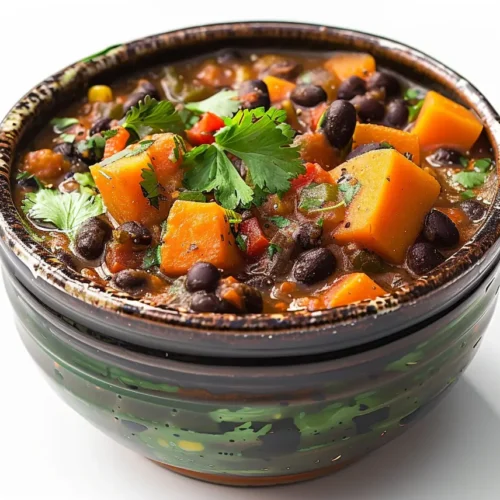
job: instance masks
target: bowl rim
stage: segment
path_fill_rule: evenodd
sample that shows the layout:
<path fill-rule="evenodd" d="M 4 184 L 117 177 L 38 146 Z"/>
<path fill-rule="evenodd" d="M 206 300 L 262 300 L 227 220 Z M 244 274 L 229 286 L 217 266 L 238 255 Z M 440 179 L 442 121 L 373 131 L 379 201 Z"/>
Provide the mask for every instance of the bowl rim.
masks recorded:
<path fill-rule="evenodd" d="M 484 125 L 495 154 L 496 165 L 500 165 L 500 118 L 486 98 L 467 80 L 437 60 L 407 45 L 379 36 L 353 30 L 306 23 L 249 21 L 196 26 L 154 35 L 109 48 L 101 53 L 73 64 L 38 84 L 15 104 L 0 124 L 0 236 L 19 261 L 28 267 L 34 276 L 69 295 L 99 308 L 153 322 L 206 330 L 209 335 L 212 330 L 228 330 L 235 333 L 247 330 L 293 330 L 326 325 L 330 327 L 356 319 L 384 314 L 410 306 L 418 299 L 449 285 L 471 270 L 494 247 L 497 252 L 500 221 L 500 194 L 498 187 L 485 221 L 473 238 L 429 276 L 424 276 L 395 292 L 374 300 L 364 301 L 338 308 L 313 312 L 301 311 L 280 313 L 239 315 L 214 313 L 210 314 L 183 312 L 163 306 L 155 306 L 98 284 L 67 268 L 39 243 L 32 239 L 13 202 L 11 194 L 10 169 L 15 160 L 18 145 L 36 115 L 44 106 L 53 108 L 58 99 L 107 70 L 119 68 L 122 64 L 167 50 L 202 44 L 204 40 L 228 41 L 228 47 L 238 38 L 252 37 L 302 39 L 349 45 L 355 50 L 366 50 L 377 56 L 390 54 L 391 58 L 400 64 L 411 66 L 449 89 L 478 114 Z"/>

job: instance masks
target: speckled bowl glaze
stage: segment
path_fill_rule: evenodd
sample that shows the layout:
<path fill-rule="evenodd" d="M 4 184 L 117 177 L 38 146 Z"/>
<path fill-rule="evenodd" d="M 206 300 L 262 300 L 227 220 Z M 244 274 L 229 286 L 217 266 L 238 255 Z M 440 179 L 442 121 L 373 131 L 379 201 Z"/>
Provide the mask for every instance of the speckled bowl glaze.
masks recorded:
<path fill-rule="evenodd" d="M 0 126 L 0 247 L 6 286 L 16 313 L 17 326 L 27 348 L 59 395 L 102 431 L 147 457 L 180 473 L 213 482 L 238 485 L 271 485 L 310 479 L 346 466 L 395 437 L 426 413 L 450 388 L 471 360 L 492 315 L 500 283 L 498 272 L 500 207 L 498 191 L 491 193 L 493 201 L 484 224 L 474 238 L 431 275 L 385 298 L 327 311 L 245 316 L 186 314 L 149 304 L 102 287 L 65 268 L 54 256 L 30 238 L 12 202 L 10 183 L 11 166 L 23 144 L 63 106 L 93 83 L 107 81 L 149 64 L 167 63 L 224 47 L 257 47 L 317 50 L 360 50 L 372 53 L 380 65 L 392 68 L 473 108 L 483 121 L 499 164 L 500 119 L 486 100 L 469 82 L 428 56 L 399 43 L 371 35 L 329 27 L 299 24 L 250 22 L 197 27 L 154 36 L 118 46 L 74 64 L 41 83 L 17 103 Z"/>

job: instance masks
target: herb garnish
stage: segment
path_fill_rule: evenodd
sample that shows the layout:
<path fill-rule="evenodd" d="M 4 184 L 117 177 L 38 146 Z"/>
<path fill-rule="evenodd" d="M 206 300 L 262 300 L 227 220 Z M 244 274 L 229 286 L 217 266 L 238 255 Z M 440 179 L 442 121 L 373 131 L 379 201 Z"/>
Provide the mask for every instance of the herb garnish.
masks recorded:
<path fill-rule="evenodd" d="M 80 193 L 87 193 L 91 195 L 95 195 L 97 191 L 97 187 L 91 173 L 89 171 L 84 173 L 75 173 L 74 178 L 80 186 Z"/>
<path fill-rule="evenodd" d="M 101 132 L 102 137 L 106 140 L 107 140 L 117 135 L 118 133 L 118 129 L 109 129 L 111 130 L 106 130 Z"/>
<path fill-rule="evenodd" d="M 182 133 L 184 129 L 184 124 L 179 114 L 172 103 L 166 100 L 158 101 L 147 95 L 142 102 L 141 100 L 137 106 L 132 107 L 121 122 L 121 126 L 132 132 L 141 138 L 152 133 L 163 132 L 172 132 L 178 134 Z"/>
<path fill-rule="evenodd" d="M 281 229 L 289 226 L 291 222 L 290 221 L 290 220 L 284 217 L 280 216 L 273 216 L 268 218 L 274 225 Z"/>
<path fill-rule="evenodd" d="M 344 201 L 347 207 L 351 203 L 356 194 L 358 193 L 361 188 L 361 183 L 352 184 L 348 182 L 346 182 L 338 185 L 339 190 L 342 194 Z"/>
<path fill-rule="evenodd" d="M 235 239 L 236 242 L 241 251 L 246 252 L 247 248 L 247 237 L 246 235 L 238 234 Z"/>
<path fill-rule="evenodd" d="M 127 148 L 101 161 L 99 164 L 102 167 L 106 166 L 122 158 L 131 157 L 141 154 L 149 148 L 155 141 L 153 140 L 145 140 L 138 143 L 136 148 L 130 149 L 132 148 Z"/>
<path fill-rule="evenodd" d="M 142 169 L 141 176 L 143 180 L 140 184 L 143 195 L 154 208 L 159 209 L 159 205 L 163 188 L 159 182 L 157 177 L 156 172 L 152 164 L 148 162 L 148 167 Z"/>
<path fill-rule="evenodd" d="M 64 133 L 59 136 L 59 138 L 64 142 L 69 143 L 71 144 L 75 142 L 76 136 L 75 134 L 68 134 Z"/>
<path fill-rule="evenodd" d="M 474 170 L 478 172 L 485 173 L 489 172 L 492 168 L 493 162 L 490 158 L 484 158 L 480 159 L 474 160 Z"/>
<path fill-rule="evenodd" d="M 103 214 L 105 211 L 101 196 L 92 196 L 86 193 L 73 192 L 71 193 L 62 193 L 56 190 L 48 189 L 41 189 L 35 193 L 28 193 L 25 197 L 22 204 L 22 208 L 25 213 L 32 218 L 51 223 L 60 230 L 66 233 L 72 239 L 77 228 L 89 218 Z"/>
<path fill-rule="evenodd" d="M 476 197 L 476 195 L 473 190 L 468 189 L 460 193 L 461 198 L 465 200 L 472 199 Z"/>
<path fill-rule="evenodd" d="M 272 243 L 268 246 L 267 252 L 268 250 L 268 254 L 271 259 L 273 258 L 275 254 L 279 253 L 282 250 L 280 246 L 276 244 Z"/>
<path fill-rule="evenodd" d="M 468 172 L 460 172 L 452 176 L 452 180 L 457 183 L 468 189 L 481 186 L 483 185 L 487 177 L 486 173 L 470 171 Z"/>
<path fill-rule="evenodd" d="M 412 122 L 416 120 L 423 106 L 424 102 L 423 98 L 415 104 L 408 107 L 409 113 L 408 121 L 411 123 Z"/>
<path fill-rule="evenodd" d="M 198 191 L 181 191 L 178 196 L 177 198 L 178 200 L 187 201 L 202 202 L 206 202 L 207 201 L 206 197 L 202 192 Z"/>
<path fill-rule="evenodd" d="M 78 142 L 77 147 L 78 151 L 83 155 L 91 153 L 98 159 L 102 158 L 106 144 L 106 141 L 100 134 L 96 134 L 89 138 L 89 139 Z"/>
<path fill-rule="evenodd" d="M 230 209 L 224 209 L 229 223 L 232 224 L 238 224 L 242 222 L 243 220 L 241 214 Z"/>
<path fill-rule="evenodd" d="M 80 122 L 75 118 L 70 118 L 65 117 L 61 118 L 55 118 L 50 121 L 50 124 L 54 127 L 54 131 L 59 134 L 63 132 L 65 130 L 73 125 L 77 124 Z"/>
<path fill-rule="evenodd" d="M 246 205 L 253 201 L 259 191 L 269 194 L 275 193 L 284 194 L 290 187 L 290 180 L 305 171 L 299 157 L 298 149 L 291 145 L 294 132 L 285 122 L 286 112 L 272 108 L 266 112 L 262 107 L 254 110 L 239 111 L 233 118 L 227 121 L 227 126 L 215 134 L 215 144 L 198 146 L 185 155 L 186 164 L 189 168 L 183 180 L 189 189 L 207 192 L 214 191 L 217 199 L 224 208 L 235 209 L 239 204 Z M 242 178 L 227 156 L 227 152 L 243 160 L 248 169 L 248 185 Z"/>
<path fill-rule="evenodd" d="M 189 111 L 200 114 L 207 112 L 213 113 L 221 117 L 230 116 L 237 112 L 242 102 L 237 99 L 238 92 L 233 90 L 223 90 L 202 101 L 196 102 L 191 102 L 186 104 L 185 107 Z"/>
<path fill-rule="evenodd" d="M 459 163 L 460 161 L 461 166 L 465 168 L 468 167 L 469 163 L 469 159 L 468 158 L 464 156 L 460 156 Z"/>
<path fill-rule="evenodd" d="M 159 266 L 161 262 L 161 245 L 148 249 L 145 254 L 143 261 L 142 268 L 146 270 L 156 266 Z"/>

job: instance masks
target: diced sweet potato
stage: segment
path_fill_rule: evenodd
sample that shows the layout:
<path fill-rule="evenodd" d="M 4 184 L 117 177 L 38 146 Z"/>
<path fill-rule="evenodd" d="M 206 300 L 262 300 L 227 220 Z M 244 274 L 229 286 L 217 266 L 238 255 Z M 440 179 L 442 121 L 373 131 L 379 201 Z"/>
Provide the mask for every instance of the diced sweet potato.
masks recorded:
<path fill-rule="evenodd" d="M 424 102 L 413 131 L 419 137 L 421 146 L 423 150 L 428 151 L 442 146 L 455 148 L 465 152 L 469 150 L 480 136 L 483 126 L 474 113 L 466 108 L 434 91 L 429 91 L 426 96 Z"/>
<path fill-rule="evenodd" d="M 347 208 L 345 220 L 334 233 L 334 239 L 339 244 L 357 243 L 362 247 L 371 250 L 390 262 L 397 263 L 403 262 L 408 248 L 414 242 L 421 230 L 425 216 L 434 204 L 440 193 L 440 183 L 394 149 L 386 149 L 369 152 L 337 167 L 332 173 L 333 179 L 338 179 L 344 170 L 351 174 L 359 183 L 361 187 Z"/>
<path fill-rule="evenodd" d="M 300 153 L 301 157 L 305 162 L 316 163 L 326 170 L 329 170 L 335 167 L 341 163 L 341 161 L 338 153 L 328 141 L 323 133 L 320 131 L 318 132 L 311 132 L 300 135 L 296 141 L 300 148 Z"/>
<path fill-rule="evenodd" d="M 270 97 L 271 103 L 278 103 L 288 98 L 290 94 L 296 85 L 289 81 L 279 78 L 272 76 L 266 76 L 263 80 L 266 84 L 268 88 Z"/>
<path fill-rule="evenodd" d="M 387 293 L 370 278 L 365 273 L 354 273 L 342 277 L 333 284 L 323 295 L 323 300 L 326 308 L 332 308 L 346 305 L 363 300 L 374 299 Z"/>
<path fill-rule="evenodd" d="M 137 221 L 149 227 L 160 223 L 166 219 L 171 204 L 170 195 L 172 191 L 180 186 L 182 174 L 177 171 L 182 160 L 182 152 L 178 151 L 178 161 L 172 152 L 175 146 L 172 133 L 162 135 L 154 136 L 157 140 L 149 149 L 139 155 L 122 158 L 104 167 L 99 164 L 92 166 L 90 170 L 107 208 L 112 217 L 120 224 L 130 221 Z M 158 202 L 157 209 L 144 194 L 141 185 L 144 180 L 142 171 L 151 171 L 149 164 L 153 166 L 156 176 L 161 187 Z"/>
<path fill-rule="evenodd" d="M 180 276 L 184 274 L 197 262 L 208 262 L 226 271 L 234 271 L 239 267 L 242 261 L 240 252 L 235 241 L 224 209 L 216 203 L 203 203 L 177 200 L 173 205 L 167 221 L 167 228 L 163 240 L 161 251 L 161 268 L 164 273 L 170 276 Z"/>
<path fill-rule="evenodd" d="M 358 76 L 362 78 L 365 78 L 376 71 L 376 63 L 374 58 L 370 54 L 362 53 L 338 52 L 325 62 L 324 65 L 325 69 L 334 74 L 342 81 L 343 81 L 352 76 Z"/>
<path fill-rule="evenodd" d="M 420 166 L 420 149 L 419 138 L 416 134 L 403 131 L 398 129 L 372 124 L 365 124 L 357 123 L 353 138 L 353 148 L 366 144 L 376 142 L 386 142 L 391 145 L 402 154 L 409 153 L 412 155 L 412 161 Z"/>
<path fill-rule="evenodd" d="M 107 158 L 125 149 L 128 140 L 130 136 L 129 132 L 125 128 L 121 127 L 117 127 L 113 130 L 116 130 L 116 135 L 108 139 L 107 139 L 103 156 L 103 158 Z"/>

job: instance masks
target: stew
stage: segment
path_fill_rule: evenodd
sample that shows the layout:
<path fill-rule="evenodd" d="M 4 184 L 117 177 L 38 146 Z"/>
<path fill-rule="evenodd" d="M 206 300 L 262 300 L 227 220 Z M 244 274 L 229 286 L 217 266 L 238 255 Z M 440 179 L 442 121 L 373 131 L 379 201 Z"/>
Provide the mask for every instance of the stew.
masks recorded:
<path fill-rule="evenodd" d="M 361 53 L 268 54 L 226 50 L 175 65 L 156 67 L 112 84 L 91 86 L 85 99 L 77 102 L 51 121 L 19 158 L 14 183 L 15 200 L 33 237 L 51 250 L 59 260 L 91 280 L 149 303 L 193 312 L 264 313 L 304 310 L 314 311 L 379 297 L 430 273 L 473 236 L 486 214 L 496 180 L 492 149 L 474 112 L 434 91 L 429 91 L 393 72 L 378 67 L 372 55 Z"/>

